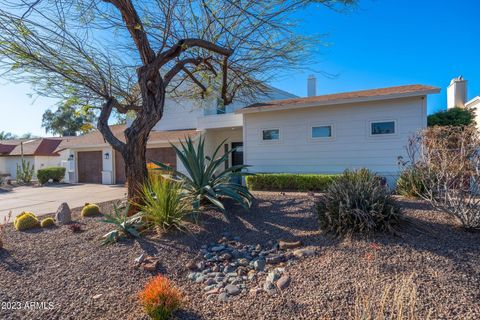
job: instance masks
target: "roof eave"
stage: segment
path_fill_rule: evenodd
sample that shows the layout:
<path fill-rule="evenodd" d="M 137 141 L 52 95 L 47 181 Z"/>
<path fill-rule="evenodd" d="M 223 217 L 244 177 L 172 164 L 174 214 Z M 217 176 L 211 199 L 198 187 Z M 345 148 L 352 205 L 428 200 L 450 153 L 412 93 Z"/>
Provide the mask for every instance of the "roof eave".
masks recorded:
<path fill-rule="evenodd" d="M 304 108 L 332 105 L 345 104 L 365 102 L 387 100 L 414 97 L 421 96 L 425 96 L 429 94 L 435 94 L 440 92 L 440 88 L 435 88 L 437 89 L 424 90 L 412 92 L 396 94 L 375 96 L 371 97 L 366 97 L 346 99 L 341 99 L 319 102 L 314 102 L 280 106 L 276 107 L 273 105 L 270 106 L 248 107 L 235 111 L 235 113 L 240 114 L 274 111 L 295 109 Z"/>

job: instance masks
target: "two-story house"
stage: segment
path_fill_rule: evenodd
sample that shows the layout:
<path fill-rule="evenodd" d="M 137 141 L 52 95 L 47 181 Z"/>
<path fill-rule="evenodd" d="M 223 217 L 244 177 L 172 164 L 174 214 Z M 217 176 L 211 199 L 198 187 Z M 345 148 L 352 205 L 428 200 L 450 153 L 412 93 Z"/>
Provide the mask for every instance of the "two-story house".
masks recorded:
<path fill-rule="evenodd" d="M 238 147 L 229 160 L 229 165 L 244 163 L 250 165 L 251 172 L 330 173 L 339 173 L 346 169 L 368 168 L 392 180 L 398 175 L 397 157 L 405 154 L 405 146 L 410 135 L 427 125 L 427 95 L 440 92 L 439 88 L 422 85 L 411 85 L 316 96 L 315 91 L 315 78 L 311 76 L 308 80 L 308 97 L 300 98 L 281 90 L 272 88 L 268 94 L 259 95 L 254 104 L 235 102 L 225 108 L 217 108 L 216 100 L 199 102 L 183 99 L 170 99 L 166 100 L 164 116 L 151 133 L 148 142 L 147 158 L 169 163 L 181 171 L 181 165 L 170 145 L 186 137 L 205 136 L 207 151 L 211 151 L 226 138 L 225 148 Z M 116 184 L 125 182 L 124 166 L 122 158 L 103 138 L 99 132 L 95 131 L 84 136 L 65 139 L 56 150 L 61 154 L 69 171 L 67 181 L 74 182 Z M 117 137 L 122 138 L 125 125 L 111 127 Z"/>

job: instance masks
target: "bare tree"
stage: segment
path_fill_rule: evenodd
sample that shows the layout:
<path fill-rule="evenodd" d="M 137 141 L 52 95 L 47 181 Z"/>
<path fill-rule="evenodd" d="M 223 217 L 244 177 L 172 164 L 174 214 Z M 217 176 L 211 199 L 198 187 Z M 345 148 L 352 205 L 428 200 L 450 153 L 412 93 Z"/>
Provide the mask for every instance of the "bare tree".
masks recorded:
<path fill-rule="evenodd" d="M 407 149 L 409 156 L 410 167 L 406 169 L 414 169 L 416 183 L 419 184 L 417 195 L 431 203 L 433 207 L 442 211 L 458 219 L 465 228 L 470 229 L 480 228 L 480 136 L 478 130 L 475 126 L 460 127 L 454 126 L 441 127 L 437 126 L 425 129 L 410 139 Z"/>
<path fill-rule="evenodd" d="M 20 1 L 0 0 L 0 54 L 5 77 L 15 81 L 27 81 L 33 84 L 38 94 L 62 98 L 75 97 L 100 109 L 98 128 L 113 148 L 121 153 L 125 161 L 129 198 L 135 198 L 141 185 L 147 177 L 145 153 L 148 136 L 155 124 L 162 118 L 166 95 L 191 95 L 199 98 L 217 94 L 221 104 L 227 105 L 237 98 L 266 90 L 264 83 L 277 73 L 309 63 L 308 54 L 319 45 L 319 38 L 302 36 L 293 32 L 297 24 L 291 14 L 309 6 L 321 5 L 340 10 L 354 0 L 220 0 L 24 0 Z M 136 116 L 131 126 L 124 132 L 125 142 L 114 136 L 107 124 L 113 109 L 120 113 L 135 112 Z"/>

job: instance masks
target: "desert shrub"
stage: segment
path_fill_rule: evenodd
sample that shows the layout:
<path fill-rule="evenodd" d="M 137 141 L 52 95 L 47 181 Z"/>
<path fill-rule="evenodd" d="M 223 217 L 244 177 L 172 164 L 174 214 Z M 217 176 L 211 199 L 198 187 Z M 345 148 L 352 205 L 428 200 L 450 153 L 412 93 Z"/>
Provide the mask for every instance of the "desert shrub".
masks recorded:
<path fill-rule="evenodd" d="M 318 216 L 321 229 L 335 234 L 339 236 L 355 233 L 360 233 L 365 234 L 374 231 L 387 231 L 392 232 L 395 224 L 399 222 L 401 215 L 401 211 L 394 201 L 388 189 L 382 182 L 382 178 L 378 176 L 366 169 L 362 169 L 357 171 L 346 171 L 340 176 L 333 181 L 322 198 L 317 205 Z"/>
<path fill-rule="evenodd" d="M 474 126 L 446 126 L 442 127 L 438 126 L 424 129 L 410 139 L 407 149 L 409 156 L 409 161 L 413 166 L 423 168 L 417 174 L 417 178 L 425 187 L 425 193 L 419 194 L 421 198 L 427 201 L 436 209 L 444 212 L 458 220 L 465 229 L 480 229 L 480 135 L 478 129 Z"/>
<path fill-rule="evenodd" d="M 102 244 L 104 245 L 111 244 L 116 242 L 120 239 L 126 237 L 140 237 L 139 229 L 144 228 L 144 223 L 142 222 L 143 216 L 143 212 L 139 212 L 134 215 L 129 216 L 129 205 L 121 208 L 114 204 L 113 208 L 114 210 L 114 214 L 105 214 L 102 222 L 114 225 L 115 229 L 109 232 L 103 236 Z"/>
<path fill-rule="evenodd" d="M 30 162 L 25 160 L 26 159 L 21 159 L 21 161 L 19 165 L 17 162 L 16 169 L 16 178 L 17 182 L 22 183 L 30 183 L 32 180 L 35 171 L 34 169 L 34 165 L 30 165 Z"/>
<path fill-rule="evenodd" d="M 198 141 L 196 146 L 190 137 L 180 142 L 181 146 L 171 145 L 175 150 L 177 156 L 183 164 L 187 174 L 174 170 L 172 167 L 162 163 L 153 161 L 153 163 L 163 170 L 171 172 L 175 178 L 183 180 L 183 188 L 189 193 L 194 211 L 199 211 L 201 205 L 209 202 L 221 210 L 225 210 L 221 198 L 229 198 L 240 204 L 245 208 L 250 208 L 253 197 L 246 187 L 232 181 L 233 177 L 245 176 L 250 175 L 242 170 L 248 166 L 244 165 L 231 166 L 227 169 L 223 168 L 231 153 L 236 149 L 231 149 L 219 156 L 219 152 L 223 147 L 226 140 L 223 141 L 217 146 L 212 155 L 205 155 L 205 140 L 202 136 Z"/>
<path fill-rule="evenodd" d="M 86 203 L 81 212 L 81 216 L 84 217 L 88 217 L 98 215 L 100 214 L 100 210 L 99 205 Z"/>
<path fill-rule="evenodd" d="M 182 184 L 178 182 L 168 179 L 154 179 L 156 178 L 150 180 L 150 182 L 142 187 L 142 200 L 138 207 L 144 214 L 145 219 L 147 222 L 164 230 L 168 229 L 172 227 L 180 228 L 184 216 L 191 211 L 188 199 L 182 189 Z"/>
<path fill-rule="evenodd" d="M 56 225 L 55 224 L 55 222 L 53 218 L 49 217 L 48 218 L 44 218 L 41 222 L 40 224 L 42 228 L 46 228 L 52 226 Z"/>
<path fill-rule="evenodd" d="M 397 181 L 396 188 L 397 194 L 410 198 L 420 198 L 424 195 L 428 193 L 427 187 L 422 180 L 422 176 L 426 174 L 425 172 L 425 168 L 419 165 L 413 165 L 404 168 L 401 173 Z"/>
<path fill-rule="evenodd" d="M 140 302 L 148 315 L 155 320 L 162 320 L 169 319 L 176 310 L 181 306 L 182 302 L 181 293 L 173 284 L 170 280 L 160 275 L 158 275 L 150 280 L 139 294 Z"/>
<path fill-rule="evenodd" d="M 50 167 L 42 169 L 41 169 L 37 171 L 37 178 L 40 184 L 44 184 L 50 180 L 51 178 L 53 182 L 59 182 L 63 180 L 65 175 L 66 169 L 65 167 Z"/>
<path fill-rule="evenodd" d="M 392 282 L 379 285 L 377 283 L 366 286 L 364 285 L 356 290 L 355 304 L 352 312 L 350 316 L 351 320 L 363 320 L 367 319 L 372 320 L 399 319 L 397 320 L 406 319 L 410 320 L 423 319 L 427 320 L 431 318 L 431 311 L 427 311 L 425 315 L 420 315 L 417 309 L 418 302 L 417 295 L 417 287 L 414 281 L 414 274 L 407 276 L 397 276 Z"/>
<path fill-rule="evenodd" d="M 23 212 L 15 218 L 14 222 L 14 226 L 16 230 L 21 231 L 35 228 L 40 226 L 40 223 L 36 215 L 31 212 Z"/>
<path fill-rule="evenodd" d="M 253 190 L 280 191 L 318 191 L 323 193 L 331 183 L 339 175 L 313 174 L 256 174 L 255 176 L 246 176 L 246 182 L 248 189 Z"/>

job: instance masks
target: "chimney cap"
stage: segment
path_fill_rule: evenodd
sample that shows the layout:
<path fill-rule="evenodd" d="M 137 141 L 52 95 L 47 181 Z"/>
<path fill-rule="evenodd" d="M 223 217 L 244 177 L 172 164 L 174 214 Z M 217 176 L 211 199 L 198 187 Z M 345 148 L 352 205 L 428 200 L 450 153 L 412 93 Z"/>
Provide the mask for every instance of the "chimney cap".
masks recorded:
<path fill-rule="evenodd" d="M 456 83 L 454 82 L 458 82 L 465 81 L 462 75 L 461 75 L 457 77 L 452 79 L 450 83 L 451 84 Z"/>

